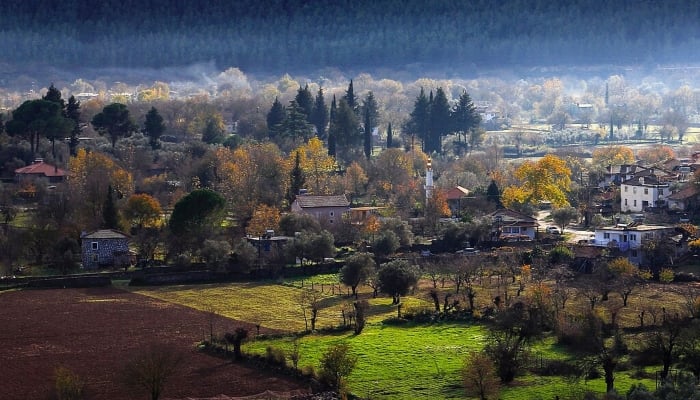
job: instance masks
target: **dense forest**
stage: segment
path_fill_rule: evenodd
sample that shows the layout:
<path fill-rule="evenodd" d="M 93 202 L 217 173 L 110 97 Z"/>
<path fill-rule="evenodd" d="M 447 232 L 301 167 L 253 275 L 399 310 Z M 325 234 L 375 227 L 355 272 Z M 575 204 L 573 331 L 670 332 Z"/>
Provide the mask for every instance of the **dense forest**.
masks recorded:
<path fill-rule="evenodd" d="M 212 61 L 220 68 L 237 66 L 247 71 L 260 73 L 301 72 L 331 67 L 350 71 L 380 69 L 415 71 L 446 71 L 450 73 L 470 74 L 485 68 L 522 67 L 557 65 L 646 64 L 692 63 L 698 61 L 697 49 L 700 42 L 700 3 L 681 0 L 581 0 L 564 2 L 545 0 L 508 0 L 495 2 L 488 0 L 393 0 L 314 2 L 302 0 L 213 0 L 196 2 L 181 0 L 64 0 L 7 0 L 0 3 L 0 78 L 9 79 L 19 66 L 49 66 L 65 69 L 116 67 L 135 68 L 160 68 Z"/>

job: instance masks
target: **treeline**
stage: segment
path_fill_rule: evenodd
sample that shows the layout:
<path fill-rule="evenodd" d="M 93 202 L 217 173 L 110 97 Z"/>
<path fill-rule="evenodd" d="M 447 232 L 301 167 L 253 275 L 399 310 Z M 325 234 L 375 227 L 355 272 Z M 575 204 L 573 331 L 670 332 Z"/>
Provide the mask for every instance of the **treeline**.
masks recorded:
<path fill-rule="evenodd" d="M 458 0 L 400 0 L 309 2 L 301 0 L 214 0 L 203 2 L 176 0 L 67 0 L 60 2 L 45 0 L 11 0 L 0 3 L 0 54 L 6 55 L 5 62 L 21 64 L 46 64 L 64 68 L 117 66 L 134 68 L 174 66 L 213 60 L 221 67 L 235 65 L 244 69 L 275 72 L 327 67 L 354 68 L 406 67 L 466 69 L 510 66 L 577 65 L 692 62 L 697 60 L 696 50 L 700 42 L 700 32 L 696 22 L 700 17 L 700 5 L 695 2 L 673 0 L 661 2 L 650 0 L 581 0 L 570 2 L 554 2 L 547 0 L 466 1 Z"/>

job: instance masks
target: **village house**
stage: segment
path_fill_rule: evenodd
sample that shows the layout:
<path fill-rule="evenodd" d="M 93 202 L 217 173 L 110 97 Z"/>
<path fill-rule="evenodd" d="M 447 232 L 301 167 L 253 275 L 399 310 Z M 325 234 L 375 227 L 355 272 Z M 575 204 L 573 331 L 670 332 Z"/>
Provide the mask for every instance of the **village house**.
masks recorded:
<path fill-rule="evenodd" d="M 658 175 L 654 174 L 652 168 L 651 173 L 636 175 L 627 180 L 622 182 L 620 187 L 621 207 L 621 212 L 641 212 L 651 207 L 662 207 L 666 205 L 666 197 L 671 195 L 670 185 L 668 181 L 663 181 Z"/>
<path fill-rule="evenodd" d="M 508 209 L 499 209 L 488 215 L 492 222 L 491 238 L 495 241 L 522 241 L 535 240 L 537 229 L 539 225 L 536 218 Z"/>
<path fill-rule="evenodd" d="M 82 259 L 84 269 L 96 269 L 102 267 L 121 267 L 128 266 L 131 262 L 131 257 L 129 251 L 129 237 L 125 234 L 119 231 L 111 229 L 102 229 L 81 235 Z"/>
<path fill-rule="evenodd" d="M 15 169 L 15 180 L 19 183 L 27 181 L 33 181 L 41 178 L 45 179 L 50 183 L 62 183 L 67 175 L 66 171 L 54 165 L 46 163 L 42 158 L 38 158 L 31 164 L 21 168 Z"/>
<path fill-rule="evenodd" d="M 307 214 L 315 218 L 323 228 L 331 229 L 334 226 L 339 224 L 344 214 L 350 210 L 350 204 L 345 195 L 317 195 L 299 194 L 291 205 L 291 211 L 294 213 L 300 213 Z"/>
<path fill-rule="evenodd" d="M 678 235 L 674 227 L 659 225 L 647 225 L 634 222 L 627 224 L 620 224 L 598 228 L 596 228 L 593 246 L 604 247 L 617 250 L 632 263 L 637 265 L 644 264 L 645 260 L 642 249 L 644 241 L 658 241 L 678 239 Z M 676 250 L 680 253 L 683 250 Z"/>

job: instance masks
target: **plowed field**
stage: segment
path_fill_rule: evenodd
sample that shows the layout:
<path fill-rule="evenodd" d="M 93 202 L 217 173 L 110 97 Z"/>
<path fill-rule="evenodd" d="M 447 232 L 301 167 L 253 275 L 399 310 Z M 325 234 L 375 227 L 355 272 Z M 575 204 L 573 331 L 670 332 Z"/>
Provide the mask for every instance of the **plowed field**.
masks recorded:
<path fill-rule="evenodd" d="M 30 290 L 0 293 L 0 396 L 4 399 L 51 399 L 54 389 L 54 372 L 57 366 L 67 367 L 81 377 L 86 385 L 86 399 L 148 399 L 148 392 L 132 389 L 124 381 L 122 372 L 127 361 L 149 344 L 156 342 L 169 345 L 185 356 L 175 376 L 166 383 L 162 398 L 211 397 L 221 394 L 229 396 L 246 396 L 270 390 L 280 392 L 302 389 L 299 384 L 285 377 L 278 376 L 197 352 L 194 343 L 208 336 L 210 322 L 213 321 L 215 333 L 233 332 L 236 327 L 246 324 L 217 316 L 211 316 L 196 310 L 113 288 Z M 248 326 L 253 334 L 256 328 Z"/>

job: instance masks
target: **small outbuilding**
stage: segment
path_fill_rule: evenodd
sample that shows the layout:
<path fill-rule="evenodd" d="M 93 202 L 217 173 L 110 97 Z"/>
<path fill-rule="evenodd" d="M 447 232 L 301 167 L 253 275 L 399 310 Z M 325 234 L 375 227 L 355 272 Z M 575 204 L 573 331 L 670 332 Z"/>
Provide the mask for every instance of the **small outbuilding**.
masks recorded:
<path fill-rule="evenodd" d="M 102 267 L 110 267 L 121 268 L 127 266 L 131 263 L 131 257 L 129 251 L 129 236 L 122 232 L 112 229 L 102 229 L 81 235 L 82 260 L 84 269 L 96 269 Z"/>

